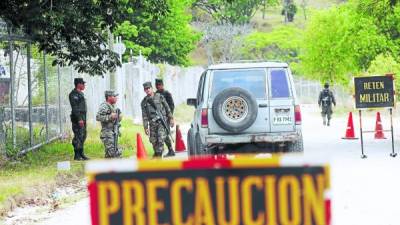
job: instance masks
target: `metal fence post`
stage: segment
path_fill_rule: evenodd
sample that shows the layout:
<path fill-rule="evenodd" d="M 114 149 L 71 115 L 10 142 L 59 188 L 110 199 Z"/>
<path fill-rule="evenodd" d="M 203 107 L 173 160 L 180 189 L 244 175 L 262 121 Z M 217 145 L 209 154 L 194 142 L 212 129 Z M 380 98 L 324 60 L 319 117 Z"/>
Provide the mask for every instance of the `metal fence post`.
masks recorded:
<path fill-rule="evenodd" d="M 48 114 L 48 79 L 47 73 L 46 60 L 46 53 L 47 52 L 43 51 L 43 55 L 44 73 L 44 85 L 45 103 L 45 119 L 46 137 L 46 141 L 50 140 L 49 139 L 49 131 Z"/>
<path fill-rule="evenodd" d="M 4 113 L 4 107 L 2 106 L 0 106 L 0 161 L 3 155 L 4 157 L 6 154 L 6 147 L 5 143 L 6 143 L 5 137 L 5 133 L 3 127 L 5 111 Z"/>
<path fill-rule="evenodd" d="M 16 132 L 15 113 L 15 103 L 16 105 L 15 98 L 15 84 L 14 79 L 15 79 L 13 67 L 13 46 L 13 42 L 10 37 L 9 42 L 9 52 L 10 68 L 11 88 L 11 110 L 12 130 L 12 143 L 13 149 L 16 148 Z M 9 35 L 11 35 L 10 32 Z"/>
<path fill-rule="evenodd" d="M 60 67 L 61 66 L 57 65 L 57 70 L 58 86 L 58 105 L 59 111 L 58 109 L 59 129 L 59 134 L 61 135 L 63 131 L 62 118 L 62 113 L 61 115 L 62 110 L 61 99 L 61 84 L 60 71 Z"/>
<path fill-rule="evenodd" d="M 31 69 L 31 46 L 29 42 L 27 44 L 27 69 L 28 87 L 28 113 L 29 131 L 30 138 L 29 140 L 30 146 L 31 148 L 34 144 L 33 134 L 32 115 L 32 88 Z"/>

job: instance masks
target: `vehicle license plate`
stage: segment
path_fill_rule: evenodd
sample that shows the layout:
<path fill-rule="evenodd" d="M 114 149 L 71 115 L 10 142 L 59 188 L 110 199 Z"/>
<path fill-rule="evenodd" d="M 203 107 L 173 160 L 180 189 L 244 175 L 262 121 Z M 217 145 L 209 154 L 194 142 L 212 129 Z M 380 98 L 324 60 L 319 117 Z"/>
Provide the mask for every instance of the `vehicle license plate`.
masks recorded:
<path fill-rule="evenodd" d="M 276 125 L 287 125 L 292 124 L 292 117 L 288 115 L 278 115 L 273 117 L 273 124 Z"/>

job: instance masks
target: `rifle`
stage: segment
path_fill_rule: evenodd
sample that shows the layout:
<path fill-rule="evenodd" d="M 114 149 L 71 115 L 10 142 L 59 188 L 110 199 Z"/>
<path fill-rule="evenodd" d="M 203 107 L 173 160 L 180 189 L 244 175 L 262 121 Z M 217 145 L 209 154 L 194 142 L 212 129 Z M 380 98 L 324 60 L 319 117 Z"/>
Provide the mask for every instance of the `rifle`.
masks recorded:
<path fill-rule="evenodd" d="M 153 100 L 151 99 L 149 99 L 149 101 L 150 105 L 154 108 L 156 112 L 156 116 L 155 121 L 160 121 L 163 126 L 167 132 L 167 134 L 170 138 L 172 142 L 174 142 L 173 137 L 172 137 L 170 128 L 165 120 L 163 116 L 159 111 L 156 106 Z"/>
<path fill-rule="evenodd" d="M 113 131 L 114 135 L 113 133 L 114 139 L 114 148 L 115 152 L 118 152 L 119 151 L 118 146 L 118 139 L 120 134 L 119 130 L 121 125 L 120 124 L 120 114 L 121 112 L 119 108 L 117 108 L 116 111 L 117 117 L 114 123 Z"/>

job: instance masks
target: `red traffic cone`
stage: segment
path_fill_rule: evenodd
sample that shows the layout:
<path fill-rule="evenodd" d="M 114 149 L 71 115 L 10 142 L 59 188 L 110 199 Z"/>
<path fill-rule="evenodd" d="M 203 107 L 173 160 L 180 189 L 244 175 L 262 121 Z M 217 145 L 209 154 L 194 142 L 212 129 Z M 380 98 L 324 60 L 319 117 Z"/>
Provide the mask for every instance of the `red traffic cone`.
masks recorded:
<path fill-rule="evenodd" d="M 146 159 L 147 157 L 147 153 L 146 153 L 144 145 L 140 134 L 138 132 L 137 135 L 137 159 L 141 160 L 142 159 Z"/>
<path fill-rule="evenodd" d="M 381 119 L 380 113 L 378 111 L 377 113 L 376 119 L 375 134 L 375 139 L 387 139 L 384 136 L 382 124 Z"/>
<path fill-rule="evenodd" d="M 355 137 L 354 127 L 353 123 L 353 119 L 352 112 L 349 112 L 348 121 L 346 131 L 345 137 L 341 138 L 344 139 L 348 139 L 350 140 L 359 139 Z"/>
<path fill-rule="evenodd" d="M 179 128 L 179 125 L 176 125 L 176 140 L 175 151 L 178 152 L 182 152 L 186 150 L 186 147 L 184 142 L 182 136 L 181 132 Z"/>

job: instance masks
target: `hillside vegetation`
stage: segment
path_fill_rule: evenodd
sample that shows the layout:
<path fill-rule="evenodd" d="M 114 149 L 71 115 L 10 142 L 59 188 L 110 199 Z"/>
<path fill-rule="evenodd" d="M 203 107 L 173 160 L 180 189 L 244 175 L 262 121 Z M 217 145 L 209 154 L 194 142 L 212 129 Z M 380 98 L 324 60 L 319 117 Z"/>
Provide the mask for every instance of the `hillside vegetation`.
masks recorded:
<path fill-rule="evenodd" d="M 219 35 L 224 37 L 222 43 L 230 42 L 235 44 L 232 57 L 227 57 L 214 47 L 219 43 L 200 42 L 196 51 L 192 54 L 194 63 L 212 63 L 211 58 L 214 62 L 229 59 L 266 59 L 281 60 L 290 63 L 292 68 L 296 75 L 322 82 L 328 81 L 332 83 L 348 86 L 353 76 L 393 73 L 400 74 L 400 3 L 396 0 L 384 0 L 380 1 L 366 0 L 333 1 L 301 0 L 293 1 L 288 0 L 293 7 L 286 7 L 268 0 L 265 8 L 263 4 L 258 5 L 256 12 L 249 21 L 250 31 L 239 34 L 230 40 L 228 35 Z M 294 13 L 292 22 L 285 20 L 285 15 L 289 12 Z M 284 12 L 285 7 L 289 10 Z M 237 24 L 238 27 L 244 24 Z M 221 55 L 225 57 L 221 59 Z"/>

